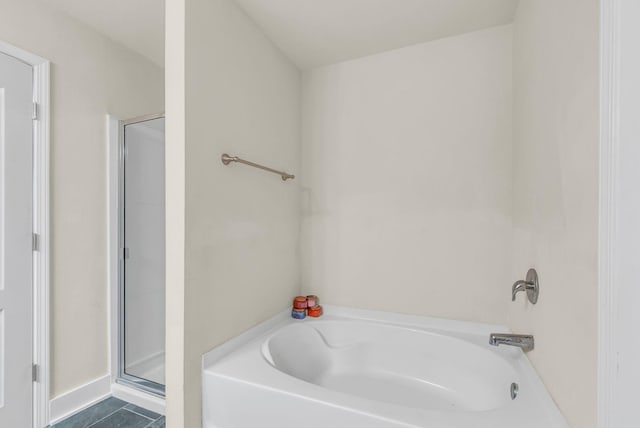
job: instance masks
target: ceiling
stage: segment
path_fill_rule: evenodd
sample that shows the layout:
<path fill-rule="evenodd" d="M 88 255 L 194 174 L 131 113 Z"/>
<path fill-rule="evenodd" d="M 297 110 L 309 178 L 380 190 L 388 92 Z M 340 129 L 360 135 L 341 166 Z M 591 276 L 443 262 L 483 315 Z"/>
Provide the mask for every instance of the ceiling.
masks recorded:
<path fill-rule="evenodd" d="M 512 22 L 517 8 L 517 0 L 236 0 L 253 20 L 257 23 L 276 45 L 302 69 L 306 69 L 334 63 L 432 40 Z"/>
<path fill-rule="evenodd" d="M 165 17 L 164 8 L 165 0 L 40 0 L 61 10 L 86 24 L 99 32 L 124 45 L 130 49 L 142 55 L 164 68 L 164 21 Z"/>
<path fill-rule="evenodd" d="M 308 69 L 445 37 L 512 22 L 519 0 L 235 0 L 281 50 L 301 69 Z M 164 0 L 40 0 L 63 11 L 154 62 L 164 68 Z"/>

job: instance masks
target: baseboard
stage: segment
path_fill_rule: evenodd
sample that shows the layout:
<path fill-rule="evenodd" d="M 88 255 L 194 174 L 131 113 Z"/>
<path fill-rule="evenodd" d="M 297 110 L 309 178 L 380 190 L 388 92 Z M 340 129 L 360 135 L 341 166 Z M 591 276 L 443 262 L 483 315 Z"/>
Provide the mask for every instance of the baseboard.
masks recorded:
<path fill-rule="evenodd" d="M 104 399 L 111 395 L 111 375 L 105 375 L 61 395 L 51 400 L 49 404 L 50 408 L 50 424 L 52 425 L 74 414 L 79 412 Z"/>
<path fill-rule="evenodd" d="M 165 400 L 161 398 L 118 383 L 113 383 L 111 386 L 111 392 L 114 397 L 128 402 L 151 411 L 164 415 L 165 413 Z"/>

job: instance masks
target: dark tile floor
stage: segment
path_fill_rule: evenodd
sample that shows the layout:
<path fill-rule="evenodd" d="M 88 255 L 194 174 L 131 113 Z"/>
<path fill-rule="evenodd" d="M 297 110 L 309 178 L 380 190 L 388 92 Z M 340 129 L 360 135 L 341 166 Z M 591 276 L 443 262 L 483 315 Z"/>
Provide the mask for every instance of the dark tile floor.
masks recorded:
<path fill-rule="evenodd" d="M 156 428 L 165 428 L 165 417 L 158 414 L 118 399 L 110 397 L 50 427 L 51 428 Z"/>

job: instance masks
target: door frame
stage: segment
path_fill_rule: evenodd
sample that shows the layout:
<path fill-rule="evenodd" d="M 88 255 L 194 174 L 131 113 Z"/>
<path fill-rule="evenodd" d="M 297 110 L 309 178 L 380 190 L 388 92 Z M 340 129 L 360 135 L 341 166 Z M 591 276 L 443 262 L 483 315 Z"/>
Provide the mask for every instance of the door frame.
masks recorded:
<path fill-rule="evenodd" d="M 33 361 L 36 379 L 33 383 L 32 403 L 33 411 L 33 427 L 44 428 L 49 424 L 50 366 L 50 308 L 49 304 L 50 284 L 50 121 L 50 61 L 7 43 L 0 41 L 0 52 L 13 57 L 33 67 L 33 100 L 35 104 L 33 134 L 33 224 L 34 244 L 32 277 L 33 293 L 32 313 L 33 319 Z"/>
<path fill-rule="evenodd" d="M 600 7 L 600 126 L 599 165 L 598 286 L 598 374 L 597 379 L 598 415 L 597 427 L 602 428 L 613 428 L 612 416 L 616 374 L 617 347 L 615 336 L 615 309 L 616 305 L 615 258 L 616 218 L 617 194 L 616 190 L 618 138 L 619 90 L 619 42 L 618 37 L 619 23 L 618 0 L 601 0 Z"/>
<path fill-rule="evenodd" d="M 635 24 L 640 16 L 640 4 L 635 0 L 600 0 L 601 85 L 600 90 L 600 114 L 601 120 L 600 158 L 599 280 L 598 403 L 598 428 L 615 428 L 628 426 L 630 420 L 637 418 L 636 385 L 631 382 L 640 375 L 640 371 L 634 363 L 640 354 L 640 339 L 637 334 L 636 305 L 640 295 L 637 287 L 640 268 L 638 261 L 640 254 L 640 194 L 636 191 L 640 173 L 636 166 L 640 160 L 638 141 L 640 130 L 636 117 L 640 104 L 640 80 L 637 76 L 640 65 L 636 45 L 640 32 Z"/>

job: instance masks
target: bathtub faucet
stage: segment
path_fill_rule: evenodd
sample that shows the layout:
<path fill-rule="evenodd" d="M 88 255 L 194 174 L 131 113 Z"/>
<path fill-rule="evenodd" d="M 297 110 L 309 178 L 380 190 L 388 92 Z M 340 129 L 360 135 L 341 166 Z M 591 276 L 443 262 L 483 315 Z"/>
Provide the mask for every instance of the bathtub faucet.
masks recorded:
<path fill-rule="evenodd" d="M 531 335 L 503 334 L 495 333 L 491 333 L 489 343 L 494 346 L 504 345 L 513 346 L 521 348 L 525 353 L 534 349 L 534 337 Z"/>

